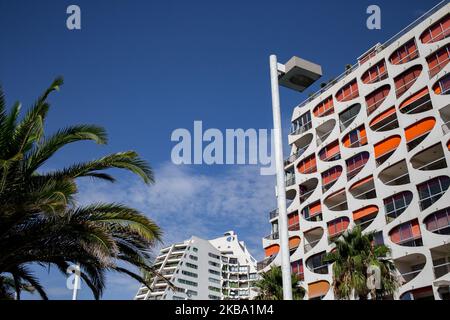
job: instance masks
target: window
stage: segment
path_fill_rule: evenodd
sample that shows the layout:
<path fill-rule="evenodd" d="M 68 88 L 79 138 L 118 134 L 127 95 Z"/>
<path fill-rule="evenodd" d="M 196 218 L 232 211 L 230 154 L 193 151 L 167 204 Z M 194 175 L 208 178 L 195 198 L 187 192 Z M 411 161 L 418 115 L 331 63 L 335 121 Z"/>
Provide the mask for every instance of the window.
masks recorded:
<path fill-rule="evenodd" d="M 171 297 L 174 299 L 172 300 L 184 300 L 186 299 L 178 296 L 173 295 L 175 296 Z"/>
<path fill-rule="evenodd" d="M 441 176 L 436 178 L 435 178 L 420 184 L 417 187 L 419 193 L 420 203 L 421 210 L 425 210 L 441 198 L 441 196 L 445 193 L 449 186 L 450 182 L 450 178 L 446 176 Z"/>
<path fill-rule="evenodd" d="M 215 278 L 209 277 L 208 280 L 213 283 L 219 284 L 222 282 L 220 280 Z"/>
<path fill-rule="evenodd" d="M 400 245 L 413 247 L 418 246 L 422 246 L 422 242 L 420 228 L 417 219 L 404 223 L 394 228 L 390 233 L 391 240 L 395 243 Z"/>
<path fill-rule="evenodd" d="M 198 269 L 198 266 L 194 264 L 187 262 L 186 261 L 186 266 L 193 269 Z"/>
<path fill-rule="evenodd" d="M 312 155 L 303 160 L 299 163 L 298 170 L 300 173 L 307 174 L 312 173 L 317 171 L 316 161 L 315 154 L 312 154 Z"/>
<path fill-rule="evenodd" d="M 340 158 L 340 154 L 339 141 L 337 140 L 328 145 L 319 152 L 319 156 L 322 161 L 330 161 L 339 160 Z"/>
<path fill-rule="evenodd" d="M 340 125 L 340 129 L 342 133 L 353 121 L 357 116 L 360 110 L 361 106 L 359 103 L 353 105 L 339 115 Z"/>
<path fill-rule="evenodd" d="M 198 252 L 198 248 L 194 247 L 193 246 L 193 251 L 196 252 Z"/>
<path fill-rule="evenodd" d="M 209 269 L 208 272 L 215 275 L 219 275 L 220 277 L 220 272 L 218 271 L 214 271 L 216 270 Z"/>
<path fill-rule="evenodd" d="M 416 65 L 407 70 L 398 76 L 394 78 L 397 99 L 399 97 L 409 89 L 414 83 L 419 76 L 422 70 L 422 66 L 420 65 Z"/>
<path fill-rule="evenodd" d="M 356 78 L 339 90 L 336 95 L 336 99 L 339 101 L 347 101 L 355 98 L 359 95 L 358 86 L 356 80 Z"/>
<path fill-rule="evenodd" d="M 213 295 L 208 295 L 208 298 L 212 300 L 220 300 L 220 297 Z"/>
<path fill-rule="evenodd" d="M 311 269 L 314 273 L 323 274 L 327 274 L 328 272 L 328 264 L 322 261 L 324 260 L 326 253 L 324 252 L 314 255 L 308 259 L 307 264 L 309 269 Z"/>
<path fill-rule="evenodd" d="M 198 286 L 198 283 L 196 282 L 191 281 L 180 278 L 178 278 L 178 282 L 182 284 L 184 284 L 196 287 Z"/>
<path fill-rule="evenodd" d="M 189 258 L 195 261 L 199 260 L 198 259 L 198 257 L 193 255 L 189 255 Z"/>
<path fill-rule="evenodd" d="M 380 231 L 375 233 L 374 234 L 374 244 L 377 245 L 384 245 L 384 240 L 382 231 Z"/>
<path fill-rule="evenodd" d="M 187 290 L 186 293 L 188 296 L 197 296 L 198 294 L 198 292 L 193 290 Z"/>
<path fill-rule="evenodd" d="M 217 263 L 212 261 L 208 261 L 208 264 L 215 267 L 220 267 L 220 263 Z"/>
<path fill-rule="evenodd" d="M 183 270 L 182 269 L 182 274 L 190 277 L 197 278 L 198 278 L 198 275 L 195 273 Z"/>
<path fill-rule="evenodd" d="M 297 119 L 292 123 L 291 133 L 295 134 L 299 134 L 304 132 L 312 128 L 311 119 L 311 115 L 310 111 L 308 111 Z"/>
<path fill-rule="evenodd" d="M 313 113 L 316 117 L 321 117 L 334 113 L 333 100 L 332 96 L 330 96 L 324 100 L 320 103 L 314 108 Z"/>
<path fill-rule="evenodd" d="M 378 63 L 365 72 L 362 77 L 362 81 L 367 84 L 369 84 L 377 82 L 386 78 L 387 78 L 387 74 L 386 69 L 385 60 L 383 60 Z"/>
<path fill-rule="evenodd" d="M 388 95 L 390 91 L 390 87 L 389 85 L 385 85 L 375 90 L 366 96 L 365 99 L 366 101 L 367 115 L 371 115 L 384 101 Z"/>
<path fill-rule="evenodd" d="M 222 289 L 212 286 L 208 286 L 208 289 L 215 292 L 220 292 L 221 290 Z"/>
<path fill-rule="evenodd" d="M 396 218 L 406 210 L 412 199 L 413 195 L 411 192 L 407 191 L 408 192 L 402 192 L 394 195 L 383 200 L 387 222 L 390 222 Z"/>
<path fill-rule="evenodd" d="M 291 270 L 292 274 L 297 275 L 297 276 L 299 280 L 303 280 L 304 278 L 304 274 L 303 263 L 301 259 L 294 262 L 291 262 Z"/>
<path fill-rule="evenodd" d="M 253 279 L 251 280 L 256 279 L 257 279 L 257 274 L 255 273 L 250 273 L 249 275 L 249 279 Z"/>
<path fill-rule="evenodd" d="M 349 224 L 349 219 L 346 217 L 340 217 L 342 218 L 338 218 L 328 223 L 328 232 L 330 237 L 334 237 L 344 232 L 347 228 Z"/>
<path fill-rule="evenodd" d="M 421 34 L 420 38 L 423 44 L 439 41 L 449 36 L 450 34 L 450 14 L 448 14 L 445 16 L 437 22 L 428 28 Z"/>
<path fill-rule="evenodd" d="M 248 272 L 249 270 L 248 266 L 240 266 L 239 268 L 239 272 Z"/>
<path fill-rule="evenodd" d="M 437 82 L 433 87 L 434 92 L 437 94 L 442 95 L 449 94 L 450 92 L 450 73 L 448 73 Z"/>
<path fill-rule="evenodd" d="M 348 179 L 350 179 L 354 177 L 363 167 L 368 160 L 369 158 L 369 153 L 367 152 L 362 152 L 347 160 L 346 159 L 347 173 Z"/>
<path fill-rule="evenodd" d="M 440 234 L 449 235 L 450 233 L 450 207 L 448 207 L 444 209 L 436 212 L 427 217 L 424 222 L 427 230 L 435 233 Z"/>
<path fill-rule="evenodd" d="M 212 253 L 208 253 L 208 256 L 218 260 L 220 260 L 220 256 Z"/>
<path fill-rule="evenodd" d="M 367 140 L 365 128 L 364 126 L 361 126 L 349 132 L 348 136 L 344 137 L 344 145 L 348 148 L 353 148 L 362 146 L 367 144 Z"/>
<path fill-rule="evenodd" d="M 327 191 L 333 185 L 335 181 L 337 181 L 341 174 L 342 170 L 341 166 L 336 166 L 322 173 L 322 183 L 323 191 Z"/>

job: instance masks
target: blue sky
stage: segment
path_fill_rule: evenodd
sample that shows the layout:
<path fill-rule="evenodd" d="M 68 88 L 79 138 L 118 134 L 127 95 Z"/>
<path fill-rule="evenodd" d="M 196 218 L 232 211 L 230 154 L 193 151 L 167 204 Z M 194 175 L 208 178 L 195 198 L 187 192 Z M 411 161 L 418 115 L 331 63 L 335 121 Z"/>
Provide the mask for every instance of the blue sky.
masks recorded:
<path fill-rule="evenodd" d="M 368 1 L 364 0 L 344 1 L 149 1 L 102 0 L 50 1 L 0 0 L 0 80 L 10 105 L 19 99 L 26 108 L 58 74 L 66 78 L 62 90 L 51 97 L 52 108 L 46 129 L 50 132 L 70 124 L 93 123 L 107 127 L 111 143 L 101 147 L 88 143 L 67 147 L 47 164 L 47 168 L 58 168 L 77 161 L 88 160 L 112 152 L 134 149 L 152 164 L 156 175 L 156 185 L 148 187 L 131 175 L 116 172 L 121 181 L 114 186 L 81 181 L 80 204 L 95 201 L 119 201 L 143 210 L 163 228 L 165 242 L 178 241 L 194 235 L 206 238 L 216 237 L 228 230 L 235 229 L 257 259 L 262 257 L 261 237 L 269 233 L 268 212 L 275 206 L 274 177 L 261 177 L 257 166 L 174 166 L 169 158 L 174 144 L 169 138 L 175 128 L 192 129 L 194 120 L 202 120 L 204 128 L 270 128 L 272 124 L 268 59 L 275 52 L 283 63 L 294 54 L 322 65 L 325 81 L 341 73 L 346 65 L 355 63 L 357 57 L 376 43 L 385 41 L 437 3 L 437 0 Z M 137 283 L 122 276 L 110 275 L 103 299 L 131 299 L 137 290 Z M 65 287 L 65 278 L 53 271 L 37 270 L 53 299 L 69 299 L 71 294 Z M 293 107 L 318 88 L 320 81 L 304 94 L 281 90 L 283 126 L 287 129 Z M 82 14 L 82 31 L 69 31 L 66 27 L 66 7 L 71 4 L 79 4 Z M 373 3 L 381 7 L 382 30 L 367 30 L 366 25 L 366 8 Z M 82 289 L 80 299 L 92 299 L 88 289 Z"/>

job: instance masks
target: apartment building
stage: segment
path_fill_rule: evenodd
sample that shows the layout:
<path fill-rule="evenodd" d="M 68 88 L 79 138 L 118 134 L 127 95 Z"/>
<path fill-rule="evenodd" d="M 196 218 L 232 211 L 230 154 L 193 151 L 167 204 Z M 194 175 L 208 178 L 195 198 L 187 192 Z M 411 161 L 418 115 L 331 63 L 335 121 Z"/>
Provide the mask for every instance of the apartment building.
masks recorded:
<path fill-rule="evenodd" d="M 292 130 L 287 138 L 292 151 L 285 164 L 290 256 L 292 272 L 298 275 L 307 292 L 307 299 L 333 299 L 331 266 L 323 262 L 324 255 L 333 249 L 333 240 L 357 224 L 366 232 L 376 232 L 376 242 L 388 245 L 392 250 L 392 257 L 401 275 L 402 284 L 393 299 L 449 299 L 450 273 L 450 191 L 450 110 L 450 3 L 443 1 L 385 43 L 376 45 L 358 58 L 357 63 L 335 79 L 324 85 L 322 89 L 294 108 L 292 119 Z M 258 270 L 265 271 L 272 265 L 280 265 L 278 226 L 278 210 L 269 213 L 272 232 L 262 240 L 266 258 L 258 264 Z"/>
<path fill-rule="evenodd" d="M 232 300 L 251 299 L 257 294 L 253 285 L 257 279 L 256 262 L 247 249 L 244 242 L 240 241 L 234 231 L 228 231 L 221 237 L 210 240 L 202 239 L 194 236 L 187 240 L 161 249 L 159 254 L 156 258 L 154 264 L 161 276 L 165 278 L 155 277 L 152 280 L 151 290 L 145 286 L 141 286 L 136 295 L 134 300 Z M 168 284 L 169 280 L 173 287 Z"/>

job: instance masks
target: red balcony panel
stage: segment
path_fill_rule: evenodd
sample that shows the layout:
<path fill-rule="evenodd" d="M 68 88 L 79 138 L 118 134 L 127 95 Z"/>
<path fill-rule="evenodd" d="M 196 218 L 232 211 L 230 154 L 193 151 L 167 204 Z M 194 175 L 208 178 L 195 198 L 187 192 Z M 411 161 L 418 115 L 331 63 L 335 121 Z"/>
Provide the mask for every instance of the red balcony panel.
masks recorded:
<path fill-rule="evenodd" d="M 450 14 L 447 14 L 447 15 L 429 27 L 421 34 L 420 38 L 421 42 L 425 44 L 430 43 L 436 42 L 448 37 L 450 34 Z"/>
<path fill-rule="evenodd" d="M 357 173 L 361 171 L 364 166 L 367 162 L 369 158 L 369 152 L 362 152 L 346 160 L 347 172 L 347 178 L 350 179 L 354 177 Z"/>
<path fill-rule="evenodd" d="M 348 101 L 354 99 L 359 96 L 359 91 L 356 79 L 355 79 L 350 82 L 342 87 L 337 93 L 336 95 L 336 99 L 341 102 Z"/>
<path fill-rule="evenodd" d="M 397 98 L 404 94 L 415 82 L 420 75 L 423 69 L 422 65 L 415 65 L 394 78 L 396 94 Z"/>
<path fill-rule="evenodd" d="M 299 172 L 303 174 L 308 174 L 312 173 L 317 172 L 316 159 L 315 154 L 312 154 L 300 162 L 297 167 Z"/>
<path fill-rule="evenodd" d="M 384 101 L 388 95 L 390 91 L 390 85 L 384 85 L 372 92 L 365 97 L 366 103 L 367 114 L 369 115 L 373 113 Z"/>
<path fill-rule="evenodd" d="M 384 59 L 371 67 L 362 75 L 361 79 L 363 83 L 368 84 L 374 83 L 382 80 L 387 78 L 388 74 L 387 73 L 385 60 Z"/>
<path fill-rule="evenodd" d="M 348 217 L 342 217 L 335 219 L 327 223 L 328 233 L 330 237 L 334 237 L 339 235 L 346 231 L 350 222 Z"/>
<path fill-rule="evenodd" d="M 340 157 L 340 151 L 339 142 L 337 139 L 323 148 L 321 150 L 319 153 L 319 156 L 322 161 L 329 161 L 338 160 L 336 159 Z"/>
<path fill-rule="evenodd" d="M 448 43 L 447 45 L 439 49 L 435 52 L 430 55 L 426 58 L 428 65 L 430 78 L 434 76 L 442 70 L 448 63 L 450 59 L 450 46 Z"/>
<path fill-rule="evenodd" d="M 317 105 L 313 110 L 313 112 L 314 116 L 319 117 L 323 117 L 331 114 L 334 113 L 334 107 L 333 98 L 334 97 L 330 96 L 324 100 Z"/>
<path fill-rule="evenodd" d="M 418 53 L 417 46 L 414 38 L 413 38 L 400 47 L 395 51 L 392 53 L 389 59 L 390 63 L 396 65 L 402 64 L 410 61 L 417 58 L 419 56 Z"/>
<path fill-rule="evenodd" d="M 389 233 L 391 241 L 395 243 L 400 245 L 413 246 L 421 245 L 418 240 L 421 240 L 421 232 L 419 224 L 418 219 L 415 219 L 410 221 L 403 223 L 398 226 L 393 228 Z"/>
<path fill-rule="evenodd" d="M 340 166 L 336 166 L 329 169 L 322 173 L 322 186 L 325 187 L 329 187 L 336 181 L 337 181 L 340 176 L 342 172 L 342 167 Z"/>

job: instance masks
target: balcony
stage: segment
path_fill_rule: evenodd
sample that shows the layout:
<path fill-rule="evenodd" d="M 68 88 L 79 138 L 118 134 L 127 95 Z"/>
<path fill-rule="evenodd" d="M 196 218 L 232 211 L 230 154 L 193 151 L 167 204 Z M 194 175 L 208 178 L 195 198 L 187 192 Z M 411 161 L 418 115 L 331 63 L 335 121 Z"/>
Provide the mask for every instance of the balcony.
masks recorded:
<path fill-rule="evenodd" d="M 447 165 L 444 152 L 441 143 L 438 143 L 418 153 L 412 157 L 410 161 L 414 169 L 425 171 L 436 170 L 447 168 Z"/>
<path fill-rule="evenodd" d="M 429 92 L 427 86 L 413 94 L 408 98 L 401 103 L 399 107 L 400 112 L 404 114 L 416 114 L 431 110 L 433 107 L 430 97 Z"/>
<path fill-rule="evenodd" d="M 401 139 L 400 135 L 393 135 L 379 142 L 374 145 L 375 161 L 377 165 L 378 166 L 382 165 L 387 159 L 389 159 L 392 154 L 396 151 L 398 146 L 400 145 Z"/>
<path fill-rule="evenodd" d="M 304 208 L 301 212 L 302 217 L 306 220 L 311 222 L 315 222 L 322 221 L 322 216 L 321 205 L 320 200 L 319 200 Z"/>
<path fill-rule="evenodd" d="M 398 119 L 395 110 L 395 106 L 393 106 L 374 118 L 370 123 L 369 125 L 371 129 L 372 130 L 376 132 L 383 132 L 395 129 L 399 127 Z"/>
<path fill-rule="evenodd" d="M 322 192 L 326 192 L 327 191 L 334 185 L 341 175 L 342 173 L 342 166 L 335 166 L 326 171 L 321 174 L 322 178 Z"/>
<path fill-rule="evenodd" d="M 365 151 L 364 151 L 346 160 L 347 174 L 347 179 L 350 180 L 354 177 L 363 169 L 369 158 L 369 152 Z"/>
<path fill-rule="evenodd" d="M 295 176 L 290 176 L 292 177 L 287 177 L 285 181 L 285 185 L 286 187 L 290 187 L 294 185 L 295 185 Z"/>
<path fill-rule="evenodd" d="M 323 261 L 325 257 L 326 253 L 324 250 L 323 252 L 316 254 L 312 256 L 306 260 L 306 265 L 309 270 L 314 273 L 319 274 L 328 274 L 328 264 L 324 262 Z"/>
<path fill-rule="evenodd" d="M 415 65 L 402 73 L 398 76 L 394 78 L 395 85 L 395 89 L 396 97 L 398 98 L 401 96 L 414 84 L 421 73 L 423 68 L 422 65 Z"/>
<path fill-rule="evenodd" d="M 413 220 L 403 223 L 392 229 L 389 234 L 391 241 L 399 245 L 403 246 L 412 247 L 421 246 L 423 245 L 422 240 L 420 227 L 417 219 L 413 219 Z"/>
<path fill-rule="evenodd" d="M 278 208 L 273 210 L 269 213 L 270 220 L 275 219 L 277 216 L 278 218 L 279 212 Z"/>
<path fill-rule="evenodd" d="M 328 162 L 331 161 L 335 161 L 341 159 L 339 144 L 339 140 L 335 140 L 322 149 L 319 153 L 319 156 L 320 160 Z"/>
<path fill-rule="evenodd" d="M 405 128 L 405 133 L 408 151 L 410 151 L 420 144 L 428 135 L 431 132 L 435 125 L 436 121 L 433 117 L 428 117 L 423 119 L 422 119 L 412 125 Z"/>
<path fill-rule="evenodd" d="M 365 145 L 367 145 L 368 141 L 367 140 L 366 131 L 364 125 L 362 125 L 346 134 L 343 138 L 342 142 L 345 147 L 350 148 L 354 148 L 361 147 Z"/>
<path fill-rule="evenodd" d="M 337 92 L 336 97 L 337 101 L 342 102 L 349 101 L 358 97 L 359 95 L 358 85 L 357 84 L 356 79 L 354 79 L 345 85 Z"/>
<path fill-rule="evenodd" d="M 330 96 L 324 100 L 317 105 L 313 110 L 313 113 L 315 117 L 323 117 L 334 113 L 334 107 L 333 100 L 332 96 Z"/>
<path fill-rule="evenodd" d="M 415 278 L 423 269 L 426 263 L 426 257 L 422 254 L 412 254 L 401 257 L 394 260 L 394 264 L 401 275 L 401 281 L 403 285 L 409 282 Z"/>
<path fill-rule="evenodd" d="M 441 19 L 428 28 L 421 34 L 420 39 L 422 43 L 427 44 L 436 42 L 442 40 L 446 38 L 450 35 L 450 24 L 449 22 L 450 18 L 450 14 L 448 14 Z"/>
<path fill-rule="evenodd" d="M 361 230 L 365 230 L 375 219 L 378 214 L 378 207 L 374 205 L 370 205 L 357 210 L 353 212 L 353 219 L 356 225 L 360 226 Z"/>
<path fill-rule="evenodd" d="M 292 275 L 296 275 L 298 280 L 301 281 L 305 280 L 304 279 L 304 274 L 303 263 L 301 259 L 294 262 L 291 262 L 291 271 Z"/>
<path fill-rule="evenodd" d="M 266 257 L 266 258 L 258 262 L 257 263 L 257 270 L 259 271 L 264 269 L 265 268 L 275 259 L 276 255 L 274 255 L 272 256 Z"/>
<path fill-rule="evenodd" d="M 390 223 L 403 213 L 408 207 L 412 201 L 413 195 L 411 191 L 403 191 L 392 196 L 388 197 L 383 200 L 386 220 L 387 223 Z"/>
<path fill-rule="evenodd" d="M 398 65 L 406 63 L 415 59 L 418 58 L 419 55 L 415 41 L 415 39 L 413 38 L 400 47 L 395 51 L 393 52 L 389 58 L 390 63 L 394 65 Z"/>
<path fill-rule="evenodd" d="M 265 237 L 264 238 L 264 239 L 269 240 L 278 240 L 279 238 L 279 232 L 274 232 L 269 235 Z"/>
<path fill-rule="evenodd" d="M 351 186 L 349 190 L 352 195 L 355 199 L 362 200 L 366 200 L 376 198 L 376 192 L 374 183 L 373 176 L 369 176 L 355 183 Z"/>
<path fill-rule="evenodd" d="M 419 205 L 422 211 L 426 209 L 436 202 L 442 197 L 449 187 L 450 183 L 450 178 L 447 176 L 440 176 L 424 182 L 418 185 L 417 188 L 419 195 Z"/>
<path fill-rule="evenodd" d="M 428 64 L 429 70 L 429 77 L 431 78 L 440 72 L 448 63 L 450 59 L 450 46 L 448 43 L 446 46 L 442 47 L 435 52 L 430 55 L 426 58 Z"/>
<path fill-rule="evenodd" d="M 436 234 L 445 235 L 450 235 L 450 207 L 447 207 L 447 208 L 440 210 L 429 215 L 424 219 L 424 223 L 426 227 L 427 230 Z"/>
<path fill-rule="evenodd" d="M 434 248 L 430 249 L 431 254 L 433 263 L 433 267 L 434 271 L 435 279 L 437 279 L 441 278 L 450 273 L 450 244 L 445 244 Z"/>
<path fill-rule="evenodd" d="M 333 220 L 327 223 L 328 235 L 329 240 L 332 240 L 338 237 L 344 233 L 347 229 L 350 222 L 348 217 L 340 217 L 338 218 Z"/>
<path fill-rule="evenodd" d="M 300 193 L 299 196 L 300 203 L 302 203 L 306 201 L 316 189 L 318 184 L 318 179 L 314 178 L 308 180 L 299 186 Z"/>
<path fill-rule="evenodd" d="M 312 128 L 311 115 L 309 111 L 308 111 L 302 115 L 296 120 L 292 123 L 292 125 L 290 135 L 298 135 L 306 132 Z"/>
<path fill-rule="evenodd" d="M 390 90 L 390 85 L 383 85 L 372 92 L 365 97 L 367 114 L 368 116 L 370 115 L 381 106 L 389 94 Z"/>
<path fill-rule="evenodd" d="M 324 200 L 324 204 L 328 207 L 329 210 L 334 211 L 343 211 L 348 210 L 347 198 L 346 197 L 345 189 L 342 189 L 330 195 Z"/>
<path fill-rule="evenodd" d="M 385 60 L 384 59 L 379 62 L 371 67 L 362 75 L 361 79 L 363 83 L 368 84 L 372 84 L 378 82 L 387 78 L 388 77 L 388 73 L 387 73 Z"/>
<path fill-rule="evenodd" d="M 450 93 L 450 73 L 448 73 L 445 75 L 436 82 L 433 86 L 433 90 L 435 94 L 440 95 L 445 95 Z"/>
<path fill-rule="evenodd" d="M 406 292 L 400 296 L 400 300 L 434 300 L 434 296 L 432 286 L 425 286 L 427 287 L 423 287 L 411 290 L 407 292 Z"/>
<path fill-rule="evenodd" d="M 341 133 L 350 125 L 357 116 L 359 113 L 361 108 L 361 104 L 357 103 L 352 105 L 344 111 L 339 114 L 340 129 Z"/>
<path fill-rule="evenodd" d="M 388 167 L 379 173 L 379 178 L 385 185 L 392 186 L 396 186 L 405 184 L 410 183 L 410 179 L 405 159 L 395 164 Z"/>
<path fill-rule="evenodd" d="M 330 135 L 334 129 L 334 128 L 336 124 L 336 120 L 332 119 L 330 119 L 325 122 L 317 127 L 316 130 L 317 139 L 316 142 L 317 146 L 318 146 L 324 142 Z"/>
<path fill-rule="evenodd" d="M 298 172 L 302 174 L 309 174 L 317 172 L 317 170 L 315 154 L 312 154 L 300 162 L 297 167 Z"/>
<path fill-rule="evenodd" d="M 321 239 L 323 236 L 323 232 L 324 234 L 323 228 L 319 227 L 312 229 L 305 232 L 304 233 L 304 241 L 305 241 L 304 245 L 304 249 L 305 253 L 306 253 L 313 249 Z"/>

